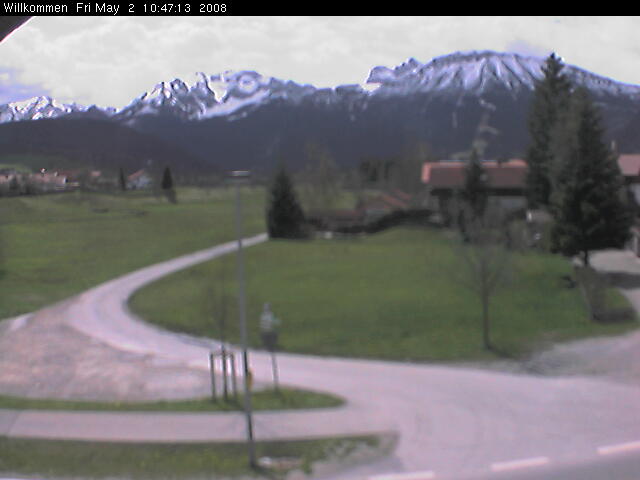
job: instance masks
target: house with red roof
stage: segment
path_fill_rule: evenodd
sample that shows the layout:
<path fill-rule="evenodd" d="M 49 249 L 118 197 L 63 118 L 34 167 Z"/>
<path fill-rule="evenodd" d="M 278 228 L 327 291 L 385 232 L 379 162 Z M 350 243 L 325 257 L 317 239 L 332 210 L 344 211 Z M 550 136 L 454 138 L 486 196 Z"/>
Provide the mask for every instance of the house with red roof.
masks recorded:
<path fill-rule="evenodd" d="M 485 181 L 489 192 L 490 201 L 509 210 L 524 208 L 526 204 L 525 191 L 527 168 L 526 162 L 521 159 L 512 159 L 505 161 L 483 161 L 482 165 L 485 171 L 486 177 Z M 422 171 L 422 182 L 427 188 L 428 207 L 446 213 L 456 201 L 457 193 L 463 189 L 465 181 L 465 170 L 467 165 L 467 161 L 441 161 L 424 163 Z"/>
<path fill-rule="evenodd" d="M 618 158 L 618 164 L 625 179 L 625 182 L 630 192 L 633 196 L 637 204 L 640 205 L 640 154 L 621 154 Z"/>
<path fill-rule="evenodd" d="M 457 193 L 464 187 L 466 162 L 462 161 L 442 161 L 425 163 L 422 170 L 422 180 L 428 191 L 428 207 L 438 211 L 445 215 L 451 215 L 455 213 L 457 198 Z M 526 184 L 527 165 L 525 161 L 520 159 L 513 159 L 505 162 L 487 161 L 482 162 L 487 176 L 486 180 L 491 200 L 507 209 L 526 208 L 525 188 Z M 618 158 L 618 164 L 628 189 L 638 206 L 640 206 L 640 154 L 620 154 Z M 640 220 L 632 229 L 632 239 L 629 245 L 630 249 L 640 256 Z M 528 222 L 535 223 L 551 221 L 547 213 L 536 211 L 530 211 L 527 218 Z M 544 215 L 544 220 L 528 218 L 530 217 Z"/>
<path fill-rule="evenodd" d="M 366 225 L 376 221 L 388 214 L 398 211 L 408 210 L 411 207 L 412 197 L 408 194 L 399 190 L 394 190 L 383 192 L 373 197 L 361 201 L 352 209 L 329 210 L 323 211 L 312 211 L 307 213 L 307 219 L 320 228 L 330 231 L 353 228 Z"/>
<path fill-rule="evenodd" d="M 377 196 L 370 198 L 359 203 L 356 208 L 361 212 L 366 221 L 370 221 L 375 220 L 394 211 L 410 209 L 411 204 L 411 196 L 399 190 L 394 190 L 381 193 Z"/>
<path fill-rule="evenodd" d="M 640 206 L 640 154 L 621 154 L 618 158 L 618 163 L 621 171 L 625 179 L 625 183 L 630 193 L 636 204 Z M 640 222 L 637 218 L 636 223 L 631 229 L 631 238 L 627 247 L 631 250 L 638 256 L 640 256 Z"/>

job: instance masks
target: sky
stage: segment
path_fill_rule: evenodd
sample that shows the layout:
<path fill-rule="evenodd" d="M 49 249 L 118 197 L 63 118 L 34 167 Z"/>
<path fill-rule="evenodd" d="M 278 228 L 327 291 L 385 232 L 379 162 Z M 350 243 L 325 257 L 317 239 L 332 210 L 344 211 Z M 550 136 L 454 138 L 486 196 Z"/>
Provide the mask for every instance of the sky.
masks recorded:
<path fill-rule="evenodd" d="M 212 75 L 231 70 L 254 70 L 264 75 L 321 87 L 333 87 L 343 84 L 364 84 L 371 68 L 380 65 L 392 68 L 412 57 L 424 64 L 435 57 L 456 52 L 490 50 L 545 57 L 555 51 L 565 62 L 624 83 L 640 84 L 640 17 L 461 17 L 368 17 L 362 16 L 340 17 L 141 17 L 80 17 L 46 16 L 33 18 L 0 43 L 0 104 L 47 94 L 61 102 L 122 108 L 160 82 L 180 78 L 188 83 L 195 83 L 197 71 Z"/>

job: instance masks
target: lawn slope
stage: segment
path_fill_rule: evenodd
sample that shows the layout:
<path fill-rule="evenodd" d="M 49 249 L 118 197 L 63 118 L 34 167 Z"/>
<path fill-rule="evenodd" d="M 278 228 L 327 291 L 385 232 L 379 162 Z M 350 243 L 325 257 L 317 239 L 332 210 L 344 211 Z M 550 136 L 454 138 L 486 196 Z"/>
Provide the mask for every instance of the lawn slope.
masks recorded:
<path fill-rule="evenodd" d="M 248 312 L 251 345 L 260 347 L 258 320 L 263 303 L 268 301 L 282 322 L 280 339 L 283 350 L 301 353 L 400 360 L 443 361 L 490 358 L 495 355 L 482 347 L 480 302 L 475 294 L 463 286 L 464 266 L 456 254 L 451 236 L 440 230 L 402 228 L 361 239 L 330 241 L 272 241 L 246 251 Z M 634 325 L 600 325 L 589 321 L 579 289 L 565 287 L 561 276 L 571 274 L 571 264 L 561 257 L 537 253 L 513 254 L 512 267 L 505 284 L 491 302 L 492 338 L 497 348 L 507 354 L 521 355 L 551 342 L 594 335 L 616 334 L 629 329 Z M 220 280 L 222 270 L 226 271 L 228 294 L 235 295 L 233 258 L 215 260 L 169 276 L 137 292 L 131 302 L 132 309 L 146 319 L 172 330 L 214 337 L 220 333 L 212 317 L 211 286 Z M 236 322 L 230 320 L 227 334 L 237 340 Z M 231 320 L 237 318 L 233 301 L 228 315 Z"/>

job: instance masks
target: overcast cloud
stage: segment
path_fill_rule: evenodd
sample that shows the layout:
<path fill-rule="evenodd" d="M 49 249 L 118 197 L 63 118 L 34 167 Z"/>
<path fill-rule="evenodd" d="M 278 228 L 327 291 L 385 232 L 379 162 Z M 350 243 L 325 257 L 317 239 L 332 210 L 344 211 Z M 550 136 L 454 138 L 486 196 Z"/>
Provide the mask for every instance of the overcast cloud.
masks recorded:
<path fill-rule="evenodd" d="M 61 101 L 122 107 L 160 81 L 181 78 L 187 82 L 194 81 L 196 71 L 214 75 L 228 70 L 251 69 L 266 75 L 324 87 L 364 82 L 370 69 L 378 65 L 393 67 L 412 57 L 422 62 L 457 51 L 485 50 L 508 51 L 544 57 L 554 50 L 569 63 L 622 82 L 640 84 L 640 19 L 636 17 L 172 17 L 35 17 L 0 44 L 0 103 L 25 99 L 35 95 L 47 94 Z"/>

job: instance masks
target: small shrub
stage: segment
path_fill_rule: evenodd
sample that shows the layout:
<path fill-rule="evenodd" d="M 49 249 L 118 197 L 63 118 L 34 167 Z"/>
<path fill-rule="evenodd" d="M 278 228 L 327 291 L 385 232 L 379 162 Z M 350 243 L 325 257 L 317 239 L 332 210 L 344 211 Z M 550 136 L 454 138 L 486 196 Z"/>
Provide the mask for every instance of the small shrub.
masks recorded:
<path fill-rule="evenodd" d="M 620 323 L 634 320 L 636 317 L 633 309 L 626 307 L 612 307 L 610 298 L 612 287 L 609 281 L 605 275 L 601 274 L 591 267 L 575 267 L 575 273 L 577 281 L 583 292 L 590 314 L 591 320 L 600 323 Z"/>
<path fill-rule="evenodd" d="M 594 319 L 596 322 L 609 324 L 614 323 L 623 323 L 632 321 L 636 318 L 634 310 L 630 308 L 614 308 L 610 309 L 607 309 L 599 314 Z"/>
<path fill-rule="evenodd" d="M 591 267 L 579 267 L 575 266 L 575 272 L 576 278 L 583 292 L 592 321 L 602 316 L 606 308 L 606 290 L 608 286 L 605 280 Z"/>

